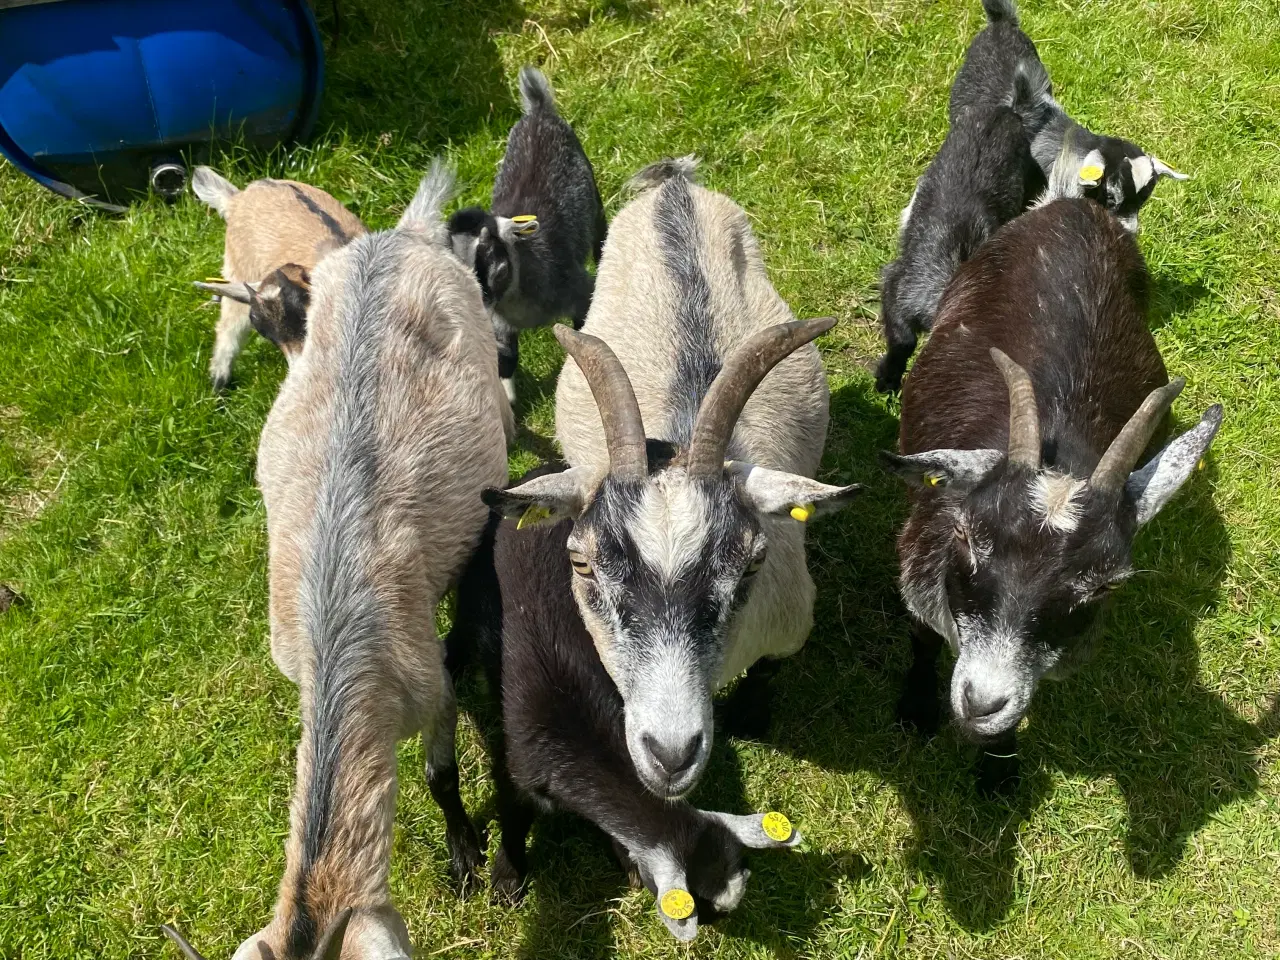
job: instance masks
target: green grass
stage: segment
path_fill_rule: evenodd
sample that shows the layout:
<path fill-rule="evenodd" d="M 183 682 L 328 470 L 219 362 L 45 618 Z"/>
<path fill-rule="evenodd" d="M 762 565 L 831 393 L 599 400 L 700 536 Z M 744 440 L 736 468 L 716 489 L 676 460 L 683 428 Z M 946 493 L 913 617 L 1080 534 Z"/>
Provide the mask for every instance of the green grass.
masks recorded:
<path fill-rule="evenodd" d="M 1187 424 L 1214 400 L 1228 409 L 1211 467 L 1139 538 L 1138 565 L 1153 572 L 1124 591 L 1099 658 L 1074 681 L 1043 690 L 1023 739 L 1025 784 L 1010 803 L 983 802 L 974 794 L 966 750 L 949 733 L 923 744 L 894 728 L 892 707 L 906 664 L 905 622 L 895 593 L 892 537 L 906 510 L 901 490 L 875 467 L 874 452 L 895 442 L 895 408 L 871 391 L 877 269 L 891 256 L 898 212 L 944 133 L 947 85 L 982 14 L 977 0 L 815 0 L 661 3 L 599 0 L 348 0 L 317 137 L 307 146 L 266 155 L 234 150 L 217 161 L 238 182 L 267 174 L 305 179 L 332 191 L 375 227 L 391 225 L 433 153 L 457 162 L 469 201 L 485 199 L 516 107 L 512 79 L 523 62 L 543 63 L 591 157 L 612 211 L 626 176 L 661 154 L 699 153 L 708 184 L 733 196 L 752 215 L 774 282 L 799 315 L 837 314 L 844 323 L 821 343 L 834 393 L 825 475 L 868 485 L 857 507 L 814 531 L 810 558 L 822 594 L 810 646 L 786 666 L 770 744 L 723 743 L 697 799 L 705 806 L 784 809 L 808 835 L 802 853 L 759 857 L 742 908 L 687 949 L 668 939 L 645 893 L 630 893 L 594 832 L 566 817 L 544 817 L 534 830 L 532 894 L 518 910 L 453 897 L 446 879 L 442 821 L 425 788 L 420 746 L 406 743 L 391 884 L 423 957 L 1280 957 L 1280 703 L 1280 430 L 1280 8 L 1251 0 L 1025 0 L 1023 14 L 1069 110 L 1091 127 L 1127 135 L 1196 178 L 1162 185 L 1144 213 L 1142 242 L 1157 292 L 1151 322 L 1171 370 L 1190 380 L 1176 413 Z M 171 208 L 150 200 L 113 219 L 59 200 L 4 166 L 0 172 L 0 573 L 31 602 L 0 617 L 0 957 L 175 957 L 157 927 L 174 920 L 215 960 L 267 920 L 280 875 L 298 728 L 296 694 L 268 659 L 264 513 L 252 479 L 257 436 L 285 365 L 265 342 L 252 342 L 226 399 L 211 396 L 205 374 L 215 317 L 187 282 L 219 270 L 222 223 L 192 197 Z M 526 340 L 521 468 L 548 451 L 558 351 L 545 331 Z M 469 718 L 460 739 L 466 804 L 483 816 L 493 811 L 484 751 Z"/>

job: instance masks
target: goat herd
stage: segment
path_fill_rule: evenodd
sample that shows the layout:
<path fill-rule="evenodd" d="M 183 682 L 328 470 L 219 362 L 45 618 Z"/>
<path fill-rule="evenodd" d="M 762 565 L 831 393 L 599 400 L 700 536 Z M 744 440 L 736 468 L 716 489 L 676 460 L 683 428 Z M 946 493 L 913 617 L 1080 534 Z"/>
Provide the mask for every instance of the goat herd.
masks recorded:
<path fill-rule="evenodd" d="M 731 199 L 698 185 L 692 158 L 659 161 L 635 175 L 631 200 L 607 227 L 591 165 L 538 70 L 520 72 L 523 115 L 512 131 L 489 211 L 473 207 L 442 218 L 453 177 L 437 162 L 394 229 L 372 233 L 327 193 L 297 182 L 261 180 L 241 191 L 203 167 L 193 189 L 227 220 L 224 282 L 204 285 L 222 298 L 211 376 L 221 388 L 251 326 L 282 348 L 290 367 L 261 437 L 257 474 L 269 519 L 271 656 L 300 690 L 303 724 L 284 873 L 273 920 L 241 945 L 236 960 L 409 957 L 411 940 L 388 890 L 398 739 L 422 732 L 430 791 L 445 815 L 452 876 L 463 887 L 477 879 L 484 856 L 458 793 L 453 674 L 474 660 L 501 698 L 504 747 L 492 757 L 502 841 L 489 875 L 495 895 L 518 898 L 527 872 L 526 838 L 538 809 L 570 809 L 605 830 L 624 869 L 656 895 L 659 919 L 682 941 L 744 896 L 746 850 L 791 848 L 800 836 L 781 813 L 741 815 L 698 809 L 682 799 L 704 774 L 715 733 L 713 695 L 736 680 L 721 725 L 740 732 L 768 726 L 770 675 L 809 635 L 816 592 L 804 558 L 806 522 L 847 506 L 857 489 L 815 481 L 828 425 L 828 386 L 814 341 L 834 319 L 797 321 L 771 285 L 747 216 Z M 913 657 L 902 717 L 925 731 L 938 725 L 937 659 L 945 641 L 955 655 L 949 714 L 979 745 L 979 783 L 996 790 L 1016 777 L 1015 733 L 1041 678 L 1065 676 L 1089 653 L 1106 596 L 1130 577 L 1133 536 L 1195 471 L 1222 421 L 1219 405 L 1139 467 L 1184 381 L 1170 381 L 1146 322 L 1148 276 L 1134 236 L 1138 211 L 1160 178 L 1181 176 L 1129 142 L 1088 132 L 1065 115 L 1009 0 L 983 0 L 988 16 L 951 90 L 950 131 L 903 214 L 899 258 L 884 270 L 881 299 L 888 350 L 877 371 L 880 390 L 902 389 L 900 451 L 883 459 L 911 488 L 911 512 L 899 540 L 902 595 L 913 619 Z M 507 487 L 519 330 L 568 318 L 554 333 L 568 355 L 557 386 L 555 433 L 568 466 L 542 468 Z M 456 623 L 444 642 L 434 632 L 436 604 L 456 586 Z M 934 330 L 902 387 L 918 331 Z M 165 929 L 191 960 L 200 954 L 169 927 Z"/>

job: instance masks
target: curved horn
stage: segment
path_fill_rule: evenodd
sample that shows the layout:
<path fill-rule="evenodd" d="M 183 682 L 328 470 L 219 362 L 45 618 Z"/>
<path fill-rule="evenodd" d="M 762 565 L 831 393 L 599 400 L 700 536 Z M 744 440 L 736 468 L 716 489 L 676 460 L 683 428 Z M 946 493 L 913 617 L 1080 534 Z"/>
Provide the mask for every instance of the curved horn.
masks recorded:
<path fill-rule="evenodd" d="M 688 454 L 688 473 L 697 476 L 718 476 L 723 469 L 724 459 L 734 427 L 749 397 L 772 368 L 797 349 L 833 327 L 837 321 L 833 316 L 802 321 L 795 320 L 771 326 L 756 333 L 730 353 L 703 400 L 696 418 Z"/>
<path fill-rule="evenodd" d="M 1104 492 L 1117 493 L 1121 490 L 1162 420 L 1185 385 L 1185 378 L 1179 377 L 1169 383 L 1151 392 L 1108 447 L 1090 478 L 1090 486 Z"/>
<path fill-rule="evenodd" d="M 160 929 L 176 944 L 179 949 L 188 960 L 204 960 L 201 954 L 180 934 L 172 927 L 166 924 L 162 924 Z"/>
<path fill-rule="evenodd" d="M 563 325 L 555 325 L 554 332 L 556 338 L 583 373 L 597 406 L 603 427 L 610 460 L 610 472 L 612 476 L 633 479 L 647 477 L 647 461 L 645 436 L 641 413 L 633 388 L 622 365 L 608 345 L 597 337 L 576 332 Z"/>
<path fill-rule="evenodd" d="M 1009 462 L 1036 470 L 1041 466 L 1041 445 L 1038 410 L 1031 380 L 1026 370 L 1011 359 L 1003 351 L 993 347 L 989 352 L 1005 379 L 1009 392 L 1010 419 L 1007 457 Z"/>

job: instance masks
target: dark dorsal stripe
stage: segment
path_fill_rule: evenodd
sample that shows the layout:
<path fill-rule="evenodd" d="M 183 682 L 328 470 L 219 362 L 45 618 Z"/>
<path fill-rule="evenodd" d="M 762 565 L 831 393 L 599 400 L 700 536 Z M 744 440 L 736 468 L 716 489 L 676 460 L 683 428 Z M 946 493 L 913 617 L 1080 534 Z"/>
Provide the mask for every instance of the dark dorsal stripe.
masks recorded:
<path fill-rule="evenodd" d="M 335 239 L 342 243 L 348 242 L 350 238 L 333 216 L 323 209 L 296 184 L 288 184 L 295 195 L 302 204 L 323 223 L 326 228 Z"/>
<path fill-rule="evenodd" d="M 699 259 L 700 231 L 689 183 L 681 177 L 667 181 L 660 189 L 655 205 L 655 220 L 664 266 L 676 291 L 677 305 L 674 335 L 676 342 L 676 364 L 674 382 L 670 385 L 673 416 L 671 440 L 685 446 L 689 442 L 698 408 L 722 364 L 714 343 L 710 286 Z"/>
<path fill-rule="evenodd" d="M 341 774 L 344 728 L 358 720 L 348 715 L 359 695 L 364 673 L 375 666 L 380 623 L 375 593 L 360 558 L 361 548 L 374 541 L 370 502 L 378 483 L 376 412 L 379 388 L 378 353 L 383 343 L 378 331 L 389 307 L 385 292 L 392 258 L 378 250 L 388 238 L 358 247 L 348 290 L 362 292 L 339 300 L 341 340 L 335 387 L 336 403 L 311 534 L 311 553 L 303 570 L 300 606 L 315 658 L 309 729 L 312 749 L 310 778 L 307 782 L 294 920 L 288 938 L 290 958 L 309 957 L 319 933 L 306 896 L 312 873 L 325 855 L 335 813 L 337 783 Z"/>

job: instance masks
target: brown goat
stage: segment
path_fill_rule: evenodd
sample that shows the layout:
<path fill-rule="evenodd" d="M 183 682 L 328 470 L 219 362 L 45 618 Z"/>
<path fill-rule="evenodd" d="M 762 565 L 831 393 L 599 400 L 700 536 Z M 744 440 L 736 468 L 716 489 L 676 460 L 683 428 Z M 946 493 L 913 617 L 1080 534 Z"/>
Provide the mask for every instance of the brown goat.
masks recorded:
<path fill-rule="evenodd" d="M 300 350 L 310 289 L 309 274 L 325 254 L 368 232 L 362 222 L 331 195 L 311 185 L 286 180 L 260 179 L 241 190 L 206 165 L 195 170 L 191 187 L 198 197 L 218 212 L 227 222 L 222 284 L 197 283 L 198 287 L 221 296 L 221 311 L 210 368 L 213 387 L 220 391 L 228 385 L 234 360 L 241 350 L 251 326 L 278 345 L 291 361 Z"/>

